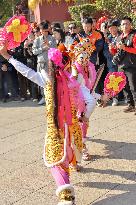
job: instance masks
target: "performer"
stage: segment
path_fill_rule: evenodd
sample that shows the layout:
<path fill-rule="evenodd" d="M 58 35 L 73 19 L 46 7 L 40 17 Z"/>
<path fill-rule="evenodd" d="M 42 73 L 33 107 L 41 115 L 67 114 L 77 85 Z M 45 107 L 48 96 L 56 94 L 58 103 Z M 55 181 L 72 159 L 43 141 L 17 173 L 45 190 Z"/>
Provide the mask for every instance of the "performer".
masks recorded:
<path fill-rule="evenodd" d="M 96 106 L 97 100 L 101 98 L 101 95 L 94 93 L 90 93 L 92 89 L 96 79 L 96 73 L 94 64 L 89 61 L 89 58 L 96 48 L 95 47 L 92 43 L 91 43 L 89 38 L 84 38 L 80 43 L 76 44 L 75 45 L 73 48 L 74 55 L 74 59 L 72 65 L 72 75 L 76 78 L 80 85 L 80 87 L 84 100 L 86 106 L 81 118 L 79 119 L 82 121 L 81 126 L 82 126 L 83 138 L 83 146 L 84 146 L 83 150 L 83 154 L 82 159 L 85 160 L 89 160 L 90 158 L 87 148 L 85 143 L 87 139 L 87 137 L 86 137 L 89 124 L 89 119 L 94 110 Z"/>
<path fill-rule="evenodd" d="M 35 83 L 44 88 L 45 92 L 46 103 L 47 127 L 47 131 L 45 140 L 44 155 L 44 160 L 46 165 L 51 168 L 51 172 L 56 182 L 58 189 L 57 187 L 56 193 L 59 199 L 58 205 L 75 205 L 75 200 L 74 189 L 70 182 L 69 177 L 69 164 L 71 163 L 76 165 L 76 162 L 81 160 L 83 146 L 82 139 L 82 131 L 79 125 L 79 120 L 77 114 L 78 109 L 80 104 L 77 99 L 81 99 L 80 94 L 79 83 L 73 78 L 69 74 L 65 69 L 65 64 L 63 64 L 62 53 L 57 49 L 51 48 L 48 55 L 49 59 L 50 59 L 48 63 L 49 67 L 49 75 L 43 68 L 40 72 L 36 72 L 22 63 L 16 60 L 8 54 L 4 39 L 3 43 L 0 48 L 0 52 L 3 57 L 8 60 L 8 62 L 14 66 L 17 71 L 30 80 Z M 13 40 L 8 42 L 7 47 L 11 49 L 21 43 L 22 31 L 23 28 L 24 39 L 27 35 L 26 32 L 28 28 L 25 23 L 23 26 L 21 23 L 22 18 L 20 19 L 15 17 L 10 20 L 8 28 L 11 32 Z M 6 39 L 11 39 L 7 34 Z M 83 109 L 79 109 L 79 113 Z M 87 116 L 83 116 L 82 120 Z"/>
<path fill-rule="evenodd" d="M 50 75 L 48 75 L 43 69 L 40 74 L 40 72 L 36 72 L 15 59 L 8 54 L 5 47 L 1 47 L 0 51 L 1 55 L 11 63 L 15 68 L 19 72 L 24 76 L 37 84 L 45 89 L 46 96 L 47 128 L 47 132 L 45 141 L 45 145 L 44 154 L 45 164 L 49 167 L 51 167 L 51 172 L 55 180 L 58 187 L 56 193 L 59 198 L 59 205 L 66 205 L 64 204 L 74 205 L 75 203 L 74 189 L 69 180 L 69 164 L 81 159 L 82 149 L 83 145 L 82 144 L 82 133 L 76 113 L 77 113 L 76 108 L 74 105 L 74 101 L 71 101 L 71 106 L 69 101 L 73 98 L 68 96 L 67 78 L 64 72 L 54 67 L 51 62 L 49 66 L 50 70 Z M 59 87 L 55 90 L 56 86 L 56 80 Z M 75 87 L 73 85 L 72 89 Z M 59 83 L 62 82 L 62 84 Z M 63 107 L 63 109 L 60 108 Z"/>

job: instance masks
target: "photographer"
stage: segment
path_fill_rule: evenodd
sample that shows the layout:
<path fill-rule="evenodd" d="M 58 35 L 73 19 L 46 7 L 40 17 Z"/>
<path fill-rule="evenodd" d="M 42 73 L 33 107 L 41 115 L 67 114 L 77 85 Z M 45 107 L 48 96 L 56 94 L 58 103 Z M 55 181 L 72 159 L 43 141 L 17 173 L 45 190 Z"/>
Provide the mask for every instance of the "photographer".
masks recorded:
<path fill-rule="evenodd" d="M 113 61 L 117 66 L 118 64 L 119 69 L 123 69 L 125 73 L 127 78 L 127 82 L 126 86 L 124 90 L 128 101 L 128 107 L 123 111 L 126 112 L 135 112 L 136 91 L 136 86 L 135 82 L 136 74 L 136 30 L 133 30 L 132 25 L 132 19 L 128 17 L 124 17 L 121 22 L 121 25 L 122 33 L 120 37 L 120 41 L 117 45 L 118 50 L 117 54 L 113 57 Z"/>

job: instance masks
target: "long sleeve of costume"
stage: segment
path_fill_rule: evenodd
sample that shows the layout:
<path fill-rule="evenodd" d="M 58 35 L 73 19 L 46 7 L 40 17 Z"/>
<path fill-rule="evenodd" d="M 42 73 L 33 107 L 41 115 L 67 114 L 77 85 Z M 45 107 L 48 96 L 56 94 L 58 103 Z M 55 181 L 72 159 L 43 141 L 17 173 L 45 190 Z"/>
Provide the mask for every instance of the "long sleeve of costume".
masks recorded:
<path fill-rule="evenodd" d="M 9 63 L 13 65 L 15 69 L 25 77 L 38 85 L 44 88 L 45 86 L 46 81 L 50 80 L 49 79 L 47 74 L 43 69 L 41 73 L 40 72 L 36 72 L 22 63 L 16 60 L 12 57 L 9 59 Z"/>

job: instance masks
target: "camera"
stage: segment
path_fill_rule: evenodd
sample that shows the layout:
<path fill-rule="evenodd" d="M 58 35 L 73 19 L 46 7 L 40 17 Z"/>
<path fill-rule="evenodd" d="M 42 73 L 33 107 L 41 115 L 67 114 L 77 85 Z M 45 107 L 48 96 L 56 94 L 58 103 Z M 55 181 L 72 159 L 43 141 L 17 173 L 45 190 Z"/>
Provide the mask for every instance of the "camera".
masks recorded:
<path fill-rule="evenodd" d="M 121 64 L 123 59 L 124 59 L 126 52 L 122 50 L 118 50 L 118 51 L 115 55 L 114 57 L 113 55 L 113 59 L 112 62 L 116 65 L 120 65 Z"/>

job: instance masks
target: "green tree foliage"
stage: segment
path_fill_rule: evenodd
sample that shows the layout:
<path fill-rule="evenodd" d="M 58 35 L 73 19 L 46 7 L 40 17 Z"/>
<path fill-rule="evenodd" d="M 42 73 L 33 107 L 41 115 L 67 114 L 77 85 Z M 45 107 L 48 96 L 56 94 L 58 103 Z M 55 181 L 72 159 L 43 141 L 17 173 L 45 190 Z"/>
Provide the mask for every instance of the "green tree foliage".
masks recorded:
<path fill-rule="evenodd" d="M 134 7 L 136 7 L 136 3 L 133 2 L 133 0 L 96 0 L 96 6 L 98 10 L 107 11 L 110 13 L 111 17 L 116 18 L 114 17 L 118 18 L 122 18 L 124 16 L 130 16 L 134 15 L 132 11 L 133 11 Z"/>
<path fill-rule="evenodd" d="M 76 21 L 80 21 L 81 17 L 80 19 L 80 15 L 81 13 L 88 14 L 90 16 L 92 15 L 93 16 L 95 12 L 96 14 L 96 8 L 95 4 L 82 4 L 80 5 L 71 6 L 67 9 L 69 9 L 69 13 L 70 13 L 72 19 Z"/>
<path fill-rule="evenodd" d="M 13 15 L 15 8 L 16 4 L 21 0 L 0 0 L 0 16 L 2 16 L 1 20 L 1 24 L 4 24 L 7 20 L 9 17 L 13 16 Z"/>
<path fill-rule="evenodd" d="M 68 9 L 72 19 L 72 21 L 69 21 L 64 22 L 64 27 L 67 28 L 70 23 L 71 22 L 71 23 L 74 22 L 80 27 L 81 27 L 81 15 L 83 14 L 89 16 L 95 16 L 93 15 L 97 12 L 95 4 L 93 3 L 91 4 L 86 2 L 90 2 L 90 0 L 86 1 L 88 0 L 76 0 L 75 5 L 73 6 L 69 6 Z"/>

